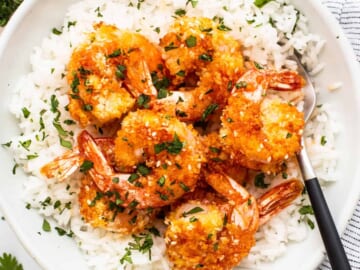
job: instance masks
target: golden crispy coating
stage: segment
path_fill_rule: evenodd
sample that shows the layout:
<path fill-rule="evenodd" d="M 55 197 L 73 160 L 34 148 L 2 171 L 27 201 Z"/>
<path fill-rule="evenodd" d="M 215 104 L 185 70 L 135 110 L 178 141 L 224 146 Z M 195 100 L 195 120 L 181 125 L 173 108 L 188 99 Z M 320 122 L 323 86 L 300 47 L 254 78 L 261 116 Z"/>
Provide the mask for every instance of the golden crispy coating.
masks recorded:
<path fill-rule="evenodd" d="M 84 131 L 79 135 L 78 140 L 80 151 L 86 159 L 92 161 L 94 165 L 88 172 L 98 187 L 102 192 L 111 191 L 117 191 L 126 205 L 134 205 L 138 208 L 159 207 L 170 204 L 187 192 L 193 190 L 199 177 L 201 166 L 204 159 L 202 146 L 199 141 L 197 132 L 191 127 L 173 117 L 170 117 L 146 110 L 140 110 L 127 114 L 115 141 L 115 154 L 116 166 L 121 169 L 132 170 L 133 174 L 116 173 L 90 134 Z"/>
<path fill-rule="evenodd" d="M 127 235 L 137 233 L 143 231 L 146 226 L 154 219 L 157 210 L 153 209 L 149 210 L 139 210 L 128 207 L 123 207 L 121 204 L 121 199 L 117 198 L 116 193 L 102 193 L 96 186 L 91 178 L 86 174 L 81 181 L 81 185 L 79 194 L 80 212 L 83 218 L 94 227 L 99 227 L 107 230 L 116 232 L 122 235 Z"/>
<path fill-rule="evenodd" d="M 168 70 L 172 79 L 172 83 L 179 86 L 178 91 L 174 91 L 173 95 L 161 100 L 156 101 L 154 105 L 155 109 L 174 113 L 181 119 L 187 121 L 205 120 L 207 111 L 211 110 L 211 107 L 221 109 L 230 93 L 232 86 L 243 72 L 243 60 L 240 43 L 231 36 L 224 32 L 218 29 L 218 24 L 207 18 L 197 18 L 183 17 L 176 20 L 170 28 L 170 31 L 160 40 L 160 45 L 164 50 L 163 56 L 165 61 L 165 66 Z"/>
<path fill-rule="evenodd" d="M 193 190 L 198 179 L 202 162 L 204 161 L 203 150 L 202 146 L 199 141 L 198 135 L 192 127 L 182 123 L 174 117 L 155 113 L 151 111 L 143 110 L 129 114 L 124 120 L 115 140 L 115 156 L 117 167 L 131 168 L 134 171 L 136 167 L 139 172 L 139 163 L 145 165 L 151 172 L 145 175 L 140 173 L 139 177 L 136 181 L 141 184 L 144 188 L 138 188 L 138 192 L 143 193 L 147 201 L 152 205 L 165 205 L 169 204 L 181 196 L 186 192 Z"/>
<path fill-rule="evenodd" d="M 202 55 L 211 57 L 213 53 L 212 34 L 213 29 L 216 29 L 216 24 L 211 19 L 205 18 L 198 18 L 182 17 L 174 21 L 174 24 L 170 27 L 169 32 L 162 37 L 160 41 L 160 45 L 163 49 L 163 57 L 165 61 L 165 65 L 169 72 L 169 73 L 174 79 L 173 83 L 176 85 L 185 82 L 185 78 L 190 74 L 198 71 L 205 67 L 208 61 L 200 59 Z M 208 29 L 208 32 L 203 31 Z"/>
<path fill-rule="evenodd" d="M 120 118 L 135 105 L 135 100 L 133 96 L 138 97 L 141 93 L 148 94 L 155 94 L 156 90 L 153 89 L 149 72 L 158 70 L 158 65 L 162 64 L 161 54 L 157 47 L 140 34 L 136 33 L 127 32 L 110 25 L 99 24 L 95 26 L 95 32 L 90 33 L 86 41 L 75 49 L 67 66 L 68 70 L 67 78 L 70 85 L 69 96 L 69 110 L 73 118 L 79 122 L 82 127 L 91 124 L 102 125 L 111 121 Z"/>
<path fill-rule="evenodd" d="M 226 148 L 231 154 L 233 158 L 241 158 L 244 156 L 249 160 L 266 164 L 278 164 L 283 162 L 301 149 L 300 140 L 304 126 L 303 114 L 296 109 L 296 107 L 283 103 L 279 100 L 264 100 L 258 103 L 251 102 L 242 95 L 238 95 L 230 97 L 227 108 L 223 112 L 222 120 L 223 126 L 221 131 L 222 141 Z M 242 160 L 238 159 L 241 165 Z M 228 122 L 226 119 L 232 119 Z"/>
<path fill-rule="evenodd" d="M 184 202 L 175 208 L 168 216 L 166 221 L 169 225 L 166 231 L 165 236 L 167 247 L 167 254 L 175 269 L 196 269 L 200 267 L 204 269 L 230 269 L 239 264 L 242 258 L 248 255 L 250 249 L 255 243 L 254 233 L 256 232 L 259 218 L 255 199 L 245 191 L 242 187 L 232 180 L 229 181 L 218 194 L 212 191 L 204 192 L 198 190 L 193 193 L 189 200 Z M 224 181 L 228 181 L 222 176 L 218 174 L 212 176 L 210 181 L 211 187 L 216 181 L 219 185 Z M 230 197 L 221 196 L 222 192 Z M 227 191 L 224 190 L 230 187 Z"/>
<path fill-rule="evenodd" d="M 283 72 L 279 74 L 271 72 L 250 70 L 237 82 L 238 87 L 234 88 L 231 96 L 228 100 L 228 104 L 224 110 L 221 118 L 222 124 L 220 134 L 224 148 L 237 163 L 252 169 L 258 169 L 268 172 L 273 172 L 278 170 L 283 162 L 297 153 L 301 148 L 300 141 L 304 126 L 303 113 L 298 111 L 297 108 L 275 96 L 266 96 L 267 89 L 272 85 L 285 90 L 296 90 L 302 86 L 302 80 L 300 76 L 293 72 Z M 289 84 L 284 83 L 288 80 Z"/>
<path fill-rule="evenodd" d="M 264 223 L 288 205 L 302 193 L 303 185 L 301 181 L 294 179 L 284 182 L 270 190 L 256 200 L 239 184 L 227 176 L 217 173 L 211 173 L 206 176 L 206 181 L 215 190 L 203 189 L 197 189 L 178 202 L 174 204 L 172 210 L 167 217 L 166 222 L 169 225 L 165 233 L 165 239 L 167 247 L 167 256 L 172 263 L 174 269 L 231 269 L 240 263 L 243 258 L 248 255 L 251 248 L 255 243 L 255 234 L 259 225 Z"/>

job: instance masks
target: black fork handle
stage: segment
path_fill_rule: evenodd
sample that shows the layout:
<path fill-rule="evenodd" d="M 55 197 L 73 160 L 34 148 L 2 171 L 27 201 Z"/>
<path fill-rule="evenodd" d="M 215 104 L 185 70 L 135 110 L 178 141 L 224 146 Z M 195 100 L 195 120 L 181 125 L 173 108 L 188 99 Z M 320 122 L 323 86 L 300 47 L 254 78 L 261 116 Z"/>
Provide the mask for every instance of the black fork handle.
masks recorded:
<path fill-rule="evenodd" d="M 348 260 L 343 246 L 337 230 L 330 212 L 318 180 L 316 177 L 304 181 L 315 215 L 316 220 L 323 240 L 324 245 L 328 255 L 329 260 L 333 270 L 352 270 Z"/>

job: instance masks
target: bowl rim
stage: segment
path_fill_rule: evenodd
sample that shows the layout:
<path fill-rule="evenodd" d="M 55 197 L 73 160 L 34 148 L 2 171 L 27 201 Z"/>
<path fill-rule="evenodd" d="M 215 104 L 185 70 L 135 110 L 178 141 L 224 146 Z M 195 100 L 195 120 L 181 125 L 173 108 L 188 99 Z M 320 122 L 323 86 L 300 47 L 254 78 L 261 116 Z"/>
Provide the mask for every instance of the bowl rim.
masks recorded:
<path fill-rule="evenodd" d="M 356 59 L 355 53 L 349 41 L 340 25 L 336 20 L 334 16 L 326 6 L 319 1 L 315 1 L 307 0 L 304 4 L 313 7 L 318 15 L 322 18 L 326 18 L 328 26 L 327 27 L 331 33 L 335 33 L 338 37 L 339 44 L 338 44 L 342 51 L 346 56 L 344 60 L 346 66 L 353 71 L 349 74 L 356 89 L 360 89 L 360 77 L 355 76 L 360 73 L 360 66 Z M 31 10 L 34 5 L 41 0 L 27 0 L 22 3 L 15 12 L 6 25 L 0 35 L 0 60 L 11 37 L 22 20 Z M 38 263 L 41 268 L 46 269 L 49 267 L 48 261 L 39 256 L 32 251 L 31 242 L 26 236 L 17 224 L 18 223 L 12 216 L 8 203 L 0 196 L 0 208 L 2 211 L 6 220 L 29 255 Z M 354 192 L 347 194 L 347 199 L 344 205 L 343 210 L 340 214 L 340 218 L 335 221 L 337 229 L 342 236 L 350 219 L 357 205 L 360 195 L 360 181 L 355 181 Z M 316 268 L 324 258 L 324 246 L 323 248 L 312 252 L 317 254 L 314 254 L 312 262 L 306 263 L 310 270 Z M 360 179 L 360 167 L 358 167 L 355 172 L 354 179 Z M 355 95 L 357 104 L 360 104 L 360 94 Z M 360 147 L 358 147 L 357 152 L 360 153 Z M 291 4 L 295 4 L 290 0 Z"/>

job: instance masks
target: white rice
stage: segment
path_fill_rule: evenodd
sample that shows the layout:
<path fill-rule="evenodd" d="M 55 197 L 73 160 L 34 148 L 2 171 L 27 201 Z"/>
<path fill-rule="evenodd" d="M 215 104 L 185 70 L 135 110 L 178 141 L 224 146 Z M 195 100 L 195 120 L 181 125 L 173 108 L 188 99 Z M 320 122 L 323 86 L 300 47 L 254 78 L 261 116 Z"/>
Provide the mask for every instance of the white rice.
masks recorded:
<path fill-rule="evenodd" d="M 93 23 L 101 21 L 134 31 L 139 31 L 155 43 L 166 32 L 169 25 L 173 20 L 174 11 L 179 8 L 185 8 L 188 16 L 224 17 L 224 24 L 234 30 L 230 32 L 244 44 L 244 55 L 261 64 L 278 69 L 284 67 L 295 68 L 296 64 L 286 58 L 296 50 L 301 54 L 303 63 L 315 74 L 323 69 L 324 64 L 318 62 L 318 55 L 326 42 L 308 31 L 307 19 L 285 0 L 271 1 L 260 10 L 253 5 L 253 0 L 223 0 L 211 1 L 199 0 L 195 9 L 186 0 L 132 1 L 134 7 L 128 6 L 131 1 L 111 0 L 85 0 L 70 6 L 63 25 L 53 26 L 62 31 L 61 36 L 49 33 L 40 46 L 35 48 L 30 58 L 32 70 L 23 77 L 15 91 L 10 110 L 19 120 L 19 124 L 22 134 L 12 140 L 10 148 L 16 162 L 30 175 L 24 187 L 24 200 L 46 218 L 55 221 L 57 226 L 73 232 L 73 236 L 91 269 L 130 269 L 138 267 L 142 269 L 170 269 L 164 255 L 165 249 L 164 239 L 155 236 L 151 263 L 147 254 L 132 253 L 133 265 L 122 266 L 119 261 L 125 253 L 131 237 L 119 238 L 116 234 L 93 228 L 83 222 L 79 214 L 77 196 L 79 186 L 76 174 L 67 181 L 62 183 L 44 179 L 38 171 L 41 166 L 63 153 L 66 149 L 60 145 L 58 131 L 52 123 L 57 115 L 50 110 L 51 96 L 56 95 L 61 113 L 59 123 L 71 117 L 64 107 L 68 104 L 67 92 L 69 87 L 64 76 L 72 50 L 83 41 L 87 33 L 93 31 Z M 252 268 L 262 262 L 272 261 L 285 253 L 290 243 L 301 241 L 306 238 L 309 228 L 306 222 L 298 222 L 306 218 L 297 211 L 302 205 L 309 204 L 304 196 L 298 200 L 261 228 L 256 235 L 257 244 L 241 265 Z M 338 128 L 332 116 L 333 111 L 327 104 L 323 104 L 305 130 L 306 141 L 312 161 L 319 178 L 326 181 L 336 181 L 335 173 L 337 154 L 334 148 Z M 79 129 L 76 125 L 68 126 L 61 124 L 66 130 L 74 132 L 74 137 L 69 136 L 65 139 L 73 142 Z M 288 176 L 300 178 L 299 173 L 293 163 L 288 163 Z M 26 108 L 31 112 L 27 119 L 23 116 L 22 108 Z M 24 143 L 31 139 L 31 145 L 23 147 Z M 61 203 L 55 210 L 54 205 L 58 199 Z M 160 26 L 160 34 L 153 30 Z M 39 156 L 29 160 L 29 156 L 34 155 Z M 74 26 L 69 26 L 69 22 L 76 22 Z"/>

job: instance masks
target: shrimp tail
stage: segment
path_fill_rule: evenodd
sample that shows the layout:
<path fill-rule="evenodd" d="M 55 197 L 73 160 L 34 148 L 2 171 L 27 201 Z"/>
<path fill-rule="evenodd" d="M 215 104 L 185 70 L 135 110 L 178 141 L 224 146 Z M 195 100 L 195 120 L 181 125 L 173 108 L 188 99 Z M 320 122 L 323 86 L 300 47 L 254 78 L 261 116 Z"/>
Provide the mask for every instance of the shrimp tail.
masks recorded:
<path fill-rule="evenodd" d="M 288 91 L 299 90 L 305 85 L 305 81 L 303 77 L 296 72 L 294 71 L 289 70 L 285 70 L 283 71 L 277 72 L 272 74 L 271 72 L 269 75 L 269 88 L 279 91 Z"/>
<path fill-rule="evenodd" d="M 49 179 L 54 178 L 59 181 L 63 181 L 74 173 L 79 167 L 83 163 L 83 158 L 80 154 L 79 147 L 74 147 L 73 149 L 66 152 L 63 155 L 56 158 L 52 161 L 43 166 L 40 170 L 41 174 L 45 176 Z"/>
<path fill-rule="evenodd" d="M 93 163 L 93 167 L 88 171 L 90 175 L 93 179 L 99 189 L 103 192 L 109 191 L 112 183 L 108 180 L 108 176 L 113 175 L 114 173 L 106 158 L 103 154 L 100 148 L 96 143 L 94 139 L 88 132 L 84 130 L 78 135 L 78 140 L 80 151 L 85 157 L 85 159 L 89 159 Z"/>
<path fill-rule="evenodd" d="M 272 217 L 282 210 L 288 206 L 302 193 L 304 186 L 300 180 L 296 179 L 292 179 L 276 186 L 265 193 L 260 197 L 257 200 L 258 205 L 259 209 L 260 219 L 260 223 L 261 225 L 267 222 Z"/>

